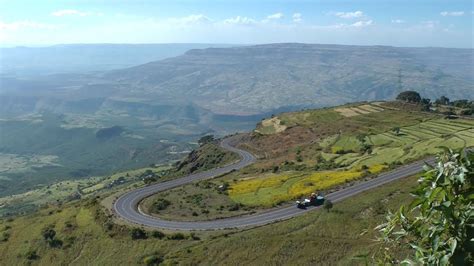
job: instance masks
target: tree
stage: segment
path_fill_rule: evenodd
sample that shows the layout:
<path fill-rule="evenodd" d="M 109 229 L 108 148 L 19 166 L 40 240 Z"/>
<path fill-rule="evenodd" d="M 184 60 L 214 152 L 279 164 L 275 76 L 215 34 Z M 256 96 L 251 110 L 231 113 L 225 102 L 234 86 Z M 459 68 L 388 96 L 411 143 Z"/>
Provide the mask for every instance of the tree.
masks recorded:
<path fill-rule="evenodd" d="M 329 212 L 333 207 L 333 204 L 331 200 L 327 199 L 324 201 L 323 208 Z"/>
<path fill-rule="evenodd" d="M 423 107 L 423 111 L 430 111 L 431 104 L 431 100 L 428 98 L 422 98 L 421 103 Z"/>
<path fill-rule="evenodd" d="M 439 105 L 449 105 L 450 103 L 450 99 L 444 96 L 439 97 L 441 98 L 436 99 L 435 103 Z"/>
<path fill-rule="evenodd" d="M 401 92 L 396 98 L 397 100 L 414 103 L 418 103 L 421 101 L 421 97 L 419 93 L 415 91 L 403 91 L 405 92 Z"/>
<path fill-rule="evenodd" d="M 468 259 L 472 259 L 470 238 L 472 238 L 473 211 L 472 206 L 472 183 L 474 179 L 474 167 L 468 157 L 448 150 L 438 158 L 437 166 L 426 166 L 426 171 L 419 181 L 419 186 L 414 195 L 416 199 L 408 206 L 401 206 L 397 213 L 388 213 L 386 222 L 377 227 L 381 234 L 380 240 L 386 245 L 386 250 L 399 245 L 409 246 L 414 252 L 414 256 L 404 261 L 411 264 L 444 265 L 450 264 L 459 265 L 468 265 Z M 393 260 L 389 263 L 397 262 Z"/>

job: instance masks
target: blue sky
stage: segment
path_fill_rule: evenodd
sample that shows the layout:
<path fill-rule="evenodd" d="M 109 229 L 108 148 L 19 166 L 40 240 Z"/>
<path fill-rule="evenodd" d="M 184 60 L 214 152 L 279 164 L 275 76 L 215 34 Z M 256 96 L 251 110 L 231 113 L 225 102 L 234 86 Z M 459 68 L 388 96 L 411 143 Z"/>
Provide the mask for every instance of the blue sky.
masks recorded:
<path fill-rule="evenodd" d="M 226 1 L 222 0 L 114 1 L 65 1 L 59 0 L 23 1 L 19 0 L 9 1 L 0 0 L 0 42 L 2 46 L 25 45 L 45 45 L 65 43 L 225 43 L 246 44 L 284 42 L 327 43 L 369 45 L 420 46 L 457 47 L 473 48 L 473 32 L 474 10 L 472 1 L 450 0 L 363 0 L 355 1 L 323 0 L 254 0 Z"/>

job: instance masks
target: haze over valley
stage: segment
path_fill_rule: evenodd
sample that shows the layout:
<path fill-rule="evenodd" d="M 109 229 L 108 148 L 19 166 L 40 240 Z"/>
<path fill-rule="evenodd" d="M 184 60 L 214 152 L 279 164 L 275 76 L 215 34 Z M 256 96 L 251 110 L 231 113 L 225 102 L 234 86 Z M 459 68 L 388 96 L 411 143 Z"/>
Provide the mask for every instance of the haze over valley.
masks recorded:
<path fill-rule="evenodd" d="M 219 0 L 139 1 L 0 1 L 0 265 L 416 265 L 474 265 L 472 249 L 474 160 L 474 61 L 472 0 L 357 1 L 337 0 L 301 0 L 223 1 Z"/>

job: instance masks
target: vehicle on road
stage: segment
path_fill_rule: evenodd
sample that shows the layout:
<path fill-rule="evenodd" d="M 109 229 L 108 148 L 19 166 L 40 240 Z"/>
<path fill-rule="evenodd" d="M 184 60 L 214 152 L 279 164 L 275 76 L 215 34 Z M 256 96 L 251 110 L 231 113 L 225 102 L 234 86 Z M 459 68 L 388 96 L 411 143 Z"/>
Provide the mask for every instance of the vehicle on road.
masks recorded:
<path fill-rule="evenodd" d="M 296 201 L 297 207 L 297 208 L 304 209 L 310 206 L 319 206 L 323 204 L 325 200 L 324 196 L 314 193 L 312 193 L 310 197 L 305 199 L 302 201 Z"/>

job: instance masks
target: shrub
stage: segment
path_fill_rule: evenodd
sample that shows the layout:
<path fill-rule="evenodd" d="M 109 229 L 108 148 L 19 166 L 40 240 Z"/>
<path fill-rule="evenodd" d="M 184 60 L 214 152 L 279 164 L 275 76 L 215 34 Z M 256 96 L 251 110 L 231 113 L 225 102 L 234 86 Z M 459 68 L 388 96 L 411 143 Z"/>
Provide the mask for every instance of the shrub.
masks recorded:
<path fill-rule="evenodd" d="M 55 248 L 59 248 L 63 246 L 63 241 L 59 239 L 55 238 L 49 241 L 48 242 L 50 247 Z"/>
<path fill-rule="evenodd" d="M 37 250 L 31 250 L 27 252 L 26 253 L 25 255 L 26 259 L 31 260 L 37 260 L 39 257 L 36 251 Z"/>
<path fill-rule="evenodd" d="M 141 239 L 145 239 L 147 238 L 147 234 L 146 233 L 143 229 L 139 228 L 133 228 L 130 232 L 131 238 L 134 240 Z"/>
<path fill-rule="evenodd" d="M 2 238 L 1 236 L 0 241 L 5 242 L 7 242 L 9 240 L 10 234 L 9 232 L 3 232 L 2 234 Z"/>
<path fill-rule="evenodd" d="M 152 206 L 153 210 L 158 211 L 166 209 L 171 203 L 171 202 L 165 199 L 161 198 L 159 198 L 154 202 Z"/>
<path fill-rule="evenodd" d="M 163 232 L 156 230 L 151 232 L 151 236 L 155 238 L 161 239 L 165 237 L 165 234 Z"/>
<path fill-rule="evenodd" d="M 327 199 L 324 201 L 323 208 L 329 212 L 333 207 L 333 203 L 328 199 Z"/>
<path fill-rule="evenodd" d="M 47 228 L 43 229 L 42 233 L 43 239 L 49 241 L 47 240 L 52 240 L 54 239 L 56 235 L 56 231 L 53 228 L 49 227 L 45 227 Z"/>
<path fill-rule="evenodd" d="M 151 256 L 147 256 L 143 259 L 143 263 L 146 265 L 159 265 L 162 261 L 163 263 L 163 258 L 161 256 L 155 255 L 149 255 Z"/>
<path fill-rule="evenodd" d="M 191 233 L 190 236 L 191 239 L 194 240 L 200 240 L 200 236 L 199 238 L 195 233 Z"/>
<path fill-rule="evenodd" d="M 167 237 L 170 239 L 173 240 L 182 240 L 186 238 L 184 234 L 182 233 L 175 233 Z"/>

